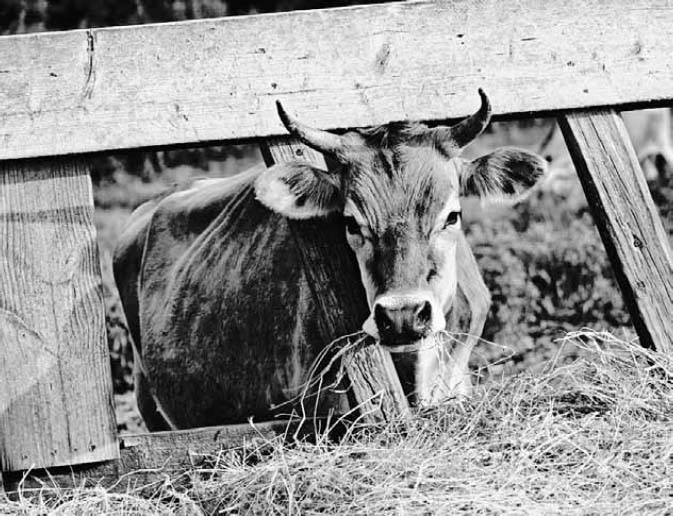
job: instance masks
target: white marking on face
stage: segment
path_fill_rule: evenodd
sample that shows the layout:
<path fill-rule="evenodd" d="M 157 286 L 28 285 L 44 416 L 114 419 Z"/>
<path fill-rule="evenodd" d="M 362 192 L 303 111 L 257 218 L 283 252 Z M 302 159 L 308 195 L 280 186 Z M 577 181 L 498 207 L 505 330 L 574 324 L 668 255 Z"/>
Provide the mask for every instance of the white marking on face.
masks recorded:
<path fill-rule="evenodd" d="M 430 331 L 433 333 L 444 330 L 446 326 L 446 320 L 440 306 L 438 305 L 436 297 L 429 291 L 417 291 L 417 292 L 401 294 L 387 293 L 378 297 L 373 304 L 372 307 L 379 305 L 388 309 L 398 309 L 407 306 L 421 304 L 426 301 L 430 303 L 431 307 L 432 318 L 430 322 Z M 379 338 L 378 331 L 374 320 L 373 309 L 372 312 L 363 325 L 363 331 L 375 338 Z"/>
<path fill-rule="evenodd" d="M 435 335 L 431 335 L 422 341 L 417 356 L 415 380 L 417 400 L 420 406 L 429 406 L 436 398 L 438 388 L 441 388 L 441 380 L 445 375 L 443 370 L 449 367 L 450 358 L 443 345 L 439 344 Z"/>
<path fill-rule="evenodd" d="M 451 214 L 460 213 L 460 203 L 458 192 L 454 191 L 447 201 L 445 206 L 438 215 L 435 221 L 434 230 L 430 240 L 431 251 L 438 265 L 429 281 L 430 286 L 436 297 L 442 316 L 450 309 L 457 290 L 457 275 L 456 252 L 459 233 L 462 231 L 462 220 L 459 214 L 454 224 L 447 224 Z"/>

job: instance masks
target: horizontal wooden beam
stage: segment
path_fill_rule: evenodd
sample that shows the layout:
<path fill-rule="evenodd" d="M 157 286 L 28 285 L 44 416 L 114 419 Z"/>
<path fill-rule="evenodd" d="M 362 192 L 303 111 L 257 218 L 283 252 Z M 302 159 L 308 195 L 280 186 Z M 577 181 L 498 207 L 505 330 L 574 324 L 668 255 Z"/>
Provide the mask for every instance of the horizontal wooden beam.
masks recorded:
<path fill-rule="evenodd" d="M 180 23 L 39 34 L 0 38 L 0 159 L 6 159 L 273 136 L 285 133 L 275 113 L 274 101 L 278 99 L 308 123 L 324 128 L 364 126 L 399 120 L 440 120 L 461 117 L 478 108 L 477 87 L 483 87 L 492 99 L 496 115 L 505 115 L 611 105 L 644 106 L 673 100 L 673 11 L 668 0 L 568 0 L 562 3 L 521 0 L 516 2 L 456 0 L 409 2 L 229 18 Z"/>
<path fill-rule="evenodd" d="M 34 489 L 101 485 L 125 492 L 130 488 L 148 492 L 155 491 L 166 478 L 179 479 L 186 471 L 203 465 L 205 459 L 215 457 L 220 451 L 257 443 L 261 446 L 272 438 L 288 434 L 291 438 L 296 431 L 310 431 L 312 422 L 306 422 L 300 430 L 299 423 L 279 420 L 253 424 L 243 424 L 175 431 L 128 435 L 120 437 L 121 459 L 88 465 L 9 473 L 4 474 L 4 487 L 7 492 L 19 490 L 27 494 Z"/>

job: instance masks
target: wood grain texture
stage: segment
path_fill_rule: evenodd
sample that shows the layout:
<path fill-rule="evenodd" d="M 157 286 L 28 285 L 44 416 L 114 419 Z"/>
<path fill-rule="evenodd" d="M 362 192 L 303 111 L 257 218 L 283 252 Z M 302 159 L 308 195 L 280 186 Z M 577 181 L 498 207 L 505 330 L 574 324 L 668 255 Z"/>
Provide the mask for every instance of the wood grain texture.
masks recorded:
<path fill-rule="evenodd" d="M 482 86 L 491 98 L 495 115 L 625 104 L 640 105 L 673 100 L 673 11 L 669 0 L 569 0 L 563 3 L 522 0 L 516 2 L 459 0 L 405 2 L 335 9 L 246 16 L 192 22 L 41 34 L 0 38 L 0 159 L 41 156 L 279 135 L 284 134 L 273 104 L 277 98 L 308 124 L 327 129 L 380 124 L 392 121 L 456 119 L 478 108 L 477 88 Z"/>
<path fill-rule="evenodd" d="M 32 489 L 39 489 L 43 486 L 64 488 L 84 485 L 88 486 L 101 485 L 107 488 L 114 487 L 114 491 L 123 492 L 140 487 L 153 494 L 167 478 L 179 485 L 181 479 L 187 481 L 186 472 L 203 466 L 223 450 L 239 448 L 243 446 L 253 446 L 262 447 L 277 436 L 290 437 L 302 430 L 297 424 L 282 420 L 253 424 L 244 424 L 122 436 L 120 440 L 121 455 L 119 459 L 96 464 L 70 468 L 55 468 L 45 471 L 20 472 L 6 475 L 5 487 L 8 492 L 16 491 L 19 487 L 27 494 Z M 312 423 L 304 425 L 307 431 Z"/>
<path fill-rule="evenodd" d="M 295 237 L 296 245 L 300 249 L 308 281 L 314 291 L 314 302 L 319 305 L 319 310 L 322 315 L 322 329 L 326 344 L 339 337 L 358 331 L 369 313 L 364 289 L 361 285 L 358 266 L 353 255 L 334 251 L 346 249 L 344 231 L 334 225 L 327 232 L 324 224 L 320 224 L 310 220 L 288 220 Z M 277 163 L 300 160 L 309 162 L 324 169 L 328 168 L 323 155 L 292 138 L 282 137 L 265 140 L 260 145 L 267 166 Z"/>
<path fill-rule="evenodd" d="M 321 315 L 322 335 L 326 345 L 338 337 L 358 331 L 369 313 L 365 295 L 354 258 L 345 253 L 341 255 L 336 250 L 347 250 L 347 245 L 334 245 L 330 242 L 345 239 L 344 230 L 326 235 L 325 226 L 309 221 L 289 221 L 307 273 L 307 280 L 313 289 L 313 299 Z M 364 421 L 375 423 L 396 419 L 409 414 L 409 407 L 389 352 L 383 348 L 372 344 L 359 347 L 354 353 L 346 355 L 343 360 L 355 403 L 359 406 Z M 327 166 L 322 154 L 291 138 L 278 138 L 262 143 L 262 153 L 268 165 L 291 160 L 304 160 L 323 168 Z M 331 400 L 337 413 L 343 413 L 347 403 L 342 395 Z"/>
<path fill-rule="evenodd" d="M 359 330 L 369 311 L 364 291 L 359 279 L 359 271 L 353 257 L 335 250 L 343 250 L 345 237 L 343 231 L 339 232 L 333 225 L 325 232 L 325 225 L 310 220 L 289 220 L 289 224 L 303 263 L 307 282 L 312 291 L 312 302 L 319 315 L 318 322 L 321 341 L 327 346 L 336 339 Z M 323 155 L 293 138 L 286 136 L 267 139 L 260 144 L 262 154 L 267 166 L 290 161 L 305 161 L 324 169 L 328 169 Z M 334 391 L 322 393 L 320 398 L 312 398 L 303 403 L 308 404 L 318 400 L 322 412 L 332 411 L 337 414 L 346 414 L 349 410 L 348 395 Z M 326 386 L 336 382 L 337 370 L 333 369 L 325 374 L 323 381 Z"/>
<path fill-rule="evenodd" d="M 396 371 L 394 363 L 389 351 L 371 339 L 367 339 L 364 344 L 346 355 L 343 361 L 345 370 L 358 405 L 362 421 L 367 424 L 377 424 L 402 421 L 411 416 L 411 411 Z"/>
<path fill-rule="evenodd" d="M 112 403 L 112 385 L 107 344 L 100 264 L 93 222 L 93 202 L 89 170 L 82 160 L 60 158 L 47 161 L 6 162 L 0 165 L 0 311 L 0 470 L 7 471 L 100 461 L 118 457 L 115 420 Z"/>
<path fill-rule="evenodd" d="M 642 345 L 668 353 L 673 350 L 673 257 L 666 233 L 661 222 L 621 116 L 613 110 L 593 110 L 559 117 L 559 121 L 565 138 L 611 263 Z"/>

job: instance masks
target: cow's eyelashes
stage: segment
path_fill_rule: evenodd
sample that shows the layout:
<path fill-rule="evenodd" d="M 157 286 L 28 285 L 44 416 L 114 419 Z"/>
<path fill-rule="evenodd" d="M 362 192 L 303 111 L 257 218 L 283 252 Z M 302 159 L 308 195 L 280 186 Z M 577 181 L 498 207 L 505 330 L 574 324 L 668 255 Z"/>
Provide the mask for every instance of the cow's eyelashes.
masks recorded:
<path fill-rule="evenodd" d="M 351 216 L 346 216 L 345 220 L 347 232 L 352 235 L 362 235 L 361 229 L 355 218 Z"/>
<path fill-rule="evenodd" d="M 445 222 L 444 227 L 449 227 L 455 225 L 460 219 L 461 215 L 461 211 L 453 211 L 449 213 Z"/>

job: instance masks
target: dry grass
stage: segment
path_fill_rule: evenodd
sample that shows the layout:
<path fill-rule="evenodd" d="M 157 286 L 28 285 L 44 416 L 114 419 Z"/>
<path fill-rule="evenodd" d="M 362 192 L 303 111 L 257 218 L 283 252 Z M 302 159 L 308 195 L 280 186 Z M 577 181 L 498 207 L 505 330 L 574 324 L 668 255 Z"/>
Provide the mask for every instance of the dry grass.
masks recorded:
<path fill-rule="evenodd" d="M 0 503 L 0 514 L 166 514 L 220 513 L 225 514 L 448 514 L 452 513 L 537 514 L 666 514 L 673 505 L 673 360 L 639 348 L 636 343 L 617 339 L 609 334 L 586 331 L 571 333 L 560 343 L 559 355 L 534 372 L 491 380 L 478 388 L 472 399 L 419 414 L 406 434 L 391 426 L 381 429 L 359 429 L 337 444 L 322 439 L 315 443 L 282 444 L 280 440 L 265 448 L 225 452 L 213 458 L 212 467 L 192 471 L 189 490 L 179 493 L 168 483 L 150 500 L 128 494 L 112 494 L 103 490 L 82 490 L 47 498 Z M 577 357 L 568 364 L 563 357 L 569 354 Z"/>

